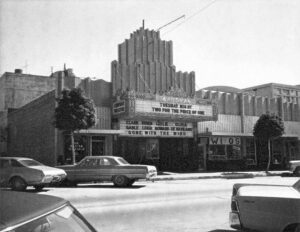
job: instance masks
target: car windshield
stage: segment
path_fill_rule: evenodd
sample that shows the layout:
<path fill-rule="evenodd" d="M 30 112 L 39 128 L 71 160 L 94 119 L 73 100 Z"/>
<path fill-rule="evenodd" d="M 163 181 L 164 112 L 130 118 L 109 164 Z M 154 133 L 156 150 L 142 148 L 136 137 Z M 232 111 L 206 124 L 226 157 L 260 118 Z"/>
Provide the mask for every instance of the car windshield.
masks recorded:
<path fill-rule="evenodd" d="M 71 206 L 68 205 L 58 210 L 47 215 L 37 219 L 29 222 L 19 227 L 15 228 L 11 231 L 18 232 L 63 232 L 61 231 L 68 232 L 94 232 L 95 230 L 89 225 L 86 222 L 80 214 Z"/>
<path fill-rule="evenodd" d="M 116 158 L 116 160 L 117 160 L 119 164 L 129 164 L 127 161 L 122 158 Z"/>
<path fill-rule="evenodd" d="M 22 164 L 24 166 L 45 166 L 37 161 L 30 159 L 24 159 L 22 160 L 18 160 L 18 162 Z"/>

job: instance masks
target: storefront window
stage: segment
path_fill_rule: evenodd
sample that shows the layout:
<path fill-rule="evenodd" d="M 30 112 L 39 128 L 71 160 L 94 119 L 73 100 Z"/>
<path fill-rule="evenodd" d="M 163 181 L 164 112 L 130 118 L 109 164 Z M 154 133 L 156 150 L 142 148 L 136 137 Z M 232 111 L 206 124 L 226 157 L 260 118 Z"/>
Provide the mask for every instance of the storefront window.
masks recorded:
<path fill-rule="evenodd" d="M 209 147 L 208 158 L 210 160 L 227 160 L 225 148 L 225 145 L 214 145 Z"/>
<path fill-rule="evenodd" d="M 74 146 L 76 162 L 78 162 L 86 156 L 88 155 L 87 152 L 87 137 L 85 136 L 74 136 Z M 58 163 L 60 164 L 71 163 L 72 161 L 72 152 L 70 135 L 65 135 L 64 138 L 64 145 L 65 143 L 64 152 L 64 157 L 59 157 L 58 159 Z"/>
<path fill-rule="evenodd" d="M 290 159 L 291 160 L 295 160 L 300 158 L 300 157 L 297 157 L 297 142 L 288 142 L 287 145 L 287 150 L 289 151 Z"/>
<path fill-rule="evenodd" d="M 255 165 L 256 163 L 256 158 L 255 149 L 256 151 L 255 145 L 254 138 L 247 138 L 246 141 L 246 164 L 249 165 Z"/>
<path fill-rule="evenodd" d="M 241 148 L 240 143 L 241 145 L 240 138 L 238 137 L 210 137 L 210 142 L 208 154 L 208 159 L 211 160 L 236 160 L 241 159 Z"/>
<path fill-rule="evenodd" d="M 227 145 L 226 147 L 228 159 L 233 160 L 235 160 L 240 159 L 241 155 L 241 151 L 240 146 L 231 145 Z"/>
<path fill-rule="evenodd" d="M 159 143 L 158 139 L 147 139 L 146 144 L 146 159 L 159 159 Z"/>
<path fill-rule="evenodd" d="M 282 163 L 283 159 L 283 153 L 282 146 L 283 148 L 282 140 L 276 140 L 271 144 L 273 144 L 272 159 L 272 163 L 274 164 L 278 164 Z"/>

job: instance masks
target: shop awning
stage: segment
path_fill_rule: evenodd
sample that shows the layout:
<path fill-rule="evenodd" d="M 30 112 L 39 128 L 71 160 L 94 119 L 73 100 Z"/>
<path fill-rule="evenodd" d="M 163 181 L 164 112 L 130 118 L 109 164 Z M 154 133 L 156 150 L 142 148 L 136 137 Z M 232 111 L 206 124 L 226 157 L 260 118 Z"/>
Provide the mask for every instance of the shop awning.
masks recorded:
<path fill-rule="evenodd" d="M 253 137 L 253 134 L 251 133 L 246 133 L 230 132 L 210 132 L 206 133 L 199 133 L 198 136 L 231 136 L 248 137 Z M 299 138 L 299 135 L 295 134 L 283 134 L 282 137 L 288 137 Z"/>
<path fill-rule="evenodd" d="M 106 129 L 88 129 L 86 130 L 81 130 L 80 129 L 79 134 L 97 134 L 112 135 L 117 135 L 121 133 L 124 133 L 123 130 Z"/>

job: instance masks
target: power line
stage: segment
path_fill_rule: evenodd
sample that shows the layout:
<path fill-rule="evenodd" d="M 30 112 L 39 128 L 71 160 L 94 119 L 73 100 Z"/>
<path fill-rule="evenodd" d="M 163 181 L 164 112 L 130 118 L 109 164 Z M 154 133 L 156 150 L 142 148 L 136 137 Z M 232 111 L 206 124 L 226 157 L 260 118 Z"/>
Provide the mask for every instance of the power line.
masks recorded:
<path fill-rule="evenodd" d="M 212 5 L 217 1 L 219 0 L 215 0 L 211 1 L 211 2 L 200 9 L 192 15 L 186 18 L 187 19 L 182 22 L 178 24 L 172 29 L 168 31 L 163 34 L 164 35 L 171 32 L 176 29 L 176 28 L 180 26 L 184 23 L 185 23 L 200 13 L 204 11 Z"/>
<path fill-rule="evenodd" d="M 182 18 L 185 18 L 185 15 L 183 15 L 170 22 L 158 28 L 157 31 L 158 31 L 167 26 L 171 24 L 176 21 L 177 21 Z"/>

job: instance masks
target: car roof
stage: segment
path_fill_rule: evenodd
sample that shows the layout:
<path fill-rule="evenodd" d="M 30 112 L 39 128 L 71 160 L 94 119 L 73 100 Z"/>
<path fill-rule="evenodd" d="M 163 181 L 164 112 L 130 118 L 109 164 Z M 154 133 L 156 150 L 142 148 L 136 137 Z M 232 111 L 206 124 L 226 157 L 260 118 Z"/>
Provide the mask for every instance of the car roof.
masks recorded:
<path fill-rule="evenodd" d="M 85 156 L 87 157 L 83 157 L 86 158 L 122 158 L 118 156 Z"/>
<path fill-rule="evenodd" d="M 32 219 L 36 218 L 51 211 L 55 210 L 69 202 L 64 199 L 57 197 L 50 196 L 46 195 L 42 195 L 33 193 L 15 192 L 7 190 L 0 190 L 0 230 L 20 224 Z"/>
<path fill-rule="evenodd" d="M 8 159 L 21 160 L 26 160 L 24 159 L 28 160 L 32 160 L 32 158 L 24 157 L 0 157 L 0 159 Z"/>

